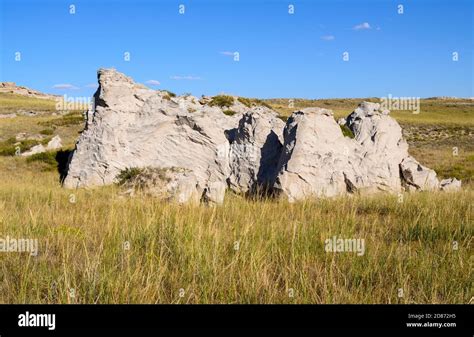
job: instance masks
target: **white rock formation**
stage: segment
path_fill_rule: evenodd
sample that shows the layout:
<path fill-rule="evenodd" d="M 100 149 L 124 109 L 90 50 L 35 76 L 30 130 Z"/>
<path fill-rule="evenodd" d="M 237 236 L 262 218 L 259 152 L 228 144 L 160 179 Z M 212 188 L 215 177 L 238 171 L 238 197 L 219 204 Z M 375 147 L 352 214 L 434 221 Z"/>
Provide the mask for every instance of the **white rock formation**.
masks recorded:
<path fill-rule="evenodd" d="M 346 124 L 354 134 L 354 139 L 344 137 L 339 125 L 334 119 L 330 110 L 315 108 L 308 108 L 294 113 L 288 120 L 284 133 L 284 147 L 279 165 L 279 171 L 275 188 L 290 201 L 294 201 L 311 197 L 329 197 L 349 193 L 370 193 L 381 191 L 396 193 L 406 190 L 434 190 L 439 188 L 439 183 L 434 171 L 419 164 L 408 152 L 408 145 L 403 138 L 401 128 L 397 122 L 389 116 L 389 111 L 380 109 L 380 104 L 367 102 L 362 102 L 356 110 L 347 117 Z M 446 183 L 446 189 L 448 189 L 451 183 Z M 452 182 L 453 189 L 458 183 Z"/>
<path fill-rule="evenodd" d="M 284 132 L 284 146 L 279 165 L 279 172 L 275 186 L 277 190 L 291 201 L 313 197 L 326 196 L 336 196 L 347 192 L 346 176 L 354 177 L 357 173 L 357 159 L 353 157 L 355 142 L 343 135 L 339 125 L 335 121 L 331 110 L 316 108 L 306 108 L 293 114 L 288 120 Z"/>
<path fill-rule="evenodd" d="M 231 172 L 228 180 L 230 189 L 238 193 L 249 193 L 269 191 L 273 185 L 277 172 L 277 167 L 281 152 L 283 140 L 282 131 L 285 124 L 272 110 L 264 107 L 256 107 L 244 114 L 235 133 L 234 139 L 230 146 L 230 158 Z"/>
<path fill-rule="evenodd" d="M 69 161 L 64 187 L 73 188 L 105 185 L 115 183 L 120 172 L 128 168 L 145 168 L 151 172 L 165 172 L 164 176 L 151 176 L 147 189 L 155 195 L 179 202 L 197 201 L 222 202 L 227 187 L 238 193 L 251 193 L 261 190 L 271 189 L 291 201 L 314 197 L 328 197 L 351 193 L 370 193 L 380 191 L 395 193 L 405 190 L 457 189 L 460 184 L 457 180 L 443 181 L 440 186 L 435 172 L 423 166 L 410 156 L 400 127 L 387 111 L 382 111 L 379 104 L 364 102 L 338 125 L 329 109 L 308 108 L 292 113 L 285 126 L 273 110 L 260 106 L 249 100 L 226 99 L 226 106 L 219 107 L 214 98 L 186 96 L 172 97 L 167 91 L 156 91 L 135 83 L 128 77 L 112 69 L 102 69 L 98 71 L 99 87 L 94 97 L 94 109 L 88 112 L 85 128 Z M 347 127 L 352 131 L 354 138 L 347 137 Z M 53 145 L 56 149 L 60 144 L 56 138 Z"/>
<path fill-rule="evenodd" d="M 89 111 L 85 129 L 79 139 L 69 164 L 67 176 L 64 181 L 64 186 L 70 188 L 104 185 L 113 183 L 121 170 L 132 167 L 179 168 L 190 170 L 196 178 L 195 191 L 205 200 L 222 203 L 227 185 L 226 180 L 230 173 L 229 158 L 230 145 L 224 131 L 236 127 L 239 116 L 226 116 L 220 108 L 201 104 L 194 96 L 170 97 L 167 92 L 152 90 L 135 83 L 128 77 L 112 69 L 103 69 L 98 72 L 99 88 L 95 95 L 95 110 Z"/>
<path fill-rule="evenodd" d="M 427 190 L 437 188 L 438 182 L 435 172 L 421 165 L 408 154 L 408 145 L 403 137 L 401 128 L 395 120 L 389 116 L 389 110 L 380 110 L 380 103 L 362 102 L 356 110 L 348 116 L 346 125 L 351 129 L 354 134 L 356 142 L 363 148 L 357 151 L 363 158 L 361 166 L 365 167 L 367 174 L 361 187 L 371 189 L 376 188 L 380 190 L 392 192 L 399 192 L 404 184 L 416 189 Z"/>

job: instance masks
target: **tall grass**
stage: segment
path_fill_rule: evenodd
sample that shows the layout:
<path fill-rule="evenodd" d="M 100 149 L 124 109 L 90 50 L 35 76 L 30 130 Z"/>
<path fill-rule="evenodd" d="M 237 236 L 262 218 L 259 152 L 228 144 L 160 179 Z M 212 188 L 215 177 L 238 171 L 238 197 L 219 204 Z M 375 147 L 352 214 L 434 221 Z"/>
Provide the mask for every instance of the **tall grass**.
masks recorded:
<path fill-rule="evenodd" d="M 25 253 L 0 253 L 0 302 L 5 303 L 468 303 L 472 296 L 472 215 L 473 192 L 406 194 L 402 203 L 394 196 L 361 197 L 306 201 L 293 204 L 272 200 L 253 201 L 229 194 L 223 205 L 214 207 L 168 204 L 149 197 L 122 198 L 117 187 L 72 191 L 59 188 L 55 174 L 48 172 L 37 174 L 12 170 L 10 179 L 0 181 L 0 234 L 4 236 L 39 239 L 39 254 L 35 257 Z M 324 241 L 335 235 L 341 238 L 364 238 L 366 247 L 365 254 L 325 252 Z M 399 297 L 399 289 L 403 289 L 403 297 Z"/>

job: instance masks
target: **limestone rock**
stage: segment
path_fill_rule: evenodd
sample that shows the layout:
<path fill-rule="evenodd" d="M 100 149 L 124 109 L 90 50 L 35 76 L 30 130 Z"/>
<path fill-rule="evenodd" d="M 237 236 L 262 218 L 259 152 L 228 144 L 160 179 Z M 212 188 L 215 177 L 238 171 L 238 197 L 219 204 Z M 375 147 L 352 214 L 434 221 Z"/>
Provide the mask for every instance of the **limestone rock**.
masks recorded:
<path fill-rule="evenodd" d="M 229 143 L 224 130 L 235 128 L 238 116 L 227 117 L 220 108 L 203 105 L 193 96 L 171 97 L 164 91 L 155 91 L 136 84 L 128 77 L 112 69 L 103 69 L 98 72 L 99 87 L 95 95 L 95 110 L 89 111 L 87 115 L 86 127 L 79 139 L 69 164 L 64 186 L 70 188 L 105 185 L 115 182 L 115 178 L 122 170 L 132 167 L 178 168 L 189 170 L 196 176 L 195 192 L 201 195 L 203 200 L 219 203 L 223 201 L 227 184 L 226 180 L 230 173 L 229 158 Z"/>
<path fill-rule="evenodd" d="M 46 149 L 43 145 L 39 144 L 34 146 L 27 151 L 21 154 L 21 156 L 26 157 L 36 154 L 46 152 Z"/>
<path fill-rule="evenodd" d="M 354 151 L 355 143 L 351 139 L 344 137 L 340 128 L 334 119 L 331 110 L 316 108 L 307 108 L 293 113 L 288 120 L 284 132 L 284 142 L 282 154 L 279 163 L 279 171 L 275 188 L 290 201 L 321 196 L 334 196 L 343 194 L 347 192 L 346 176 L 356 176 L 357 173 L 355 163 L 350 162 L 348 155 Z"/>
<path fill-rule="evenodd" d="M 356 151 L 362 159 L 361 165 L 366 173 L 361 187 L 371 191 L 378 190 L 397 193 L 402 190 L 402 185 L 399 165 L 403 160 L 409 156 L 408 151 L 408 145 L 403 137 L 401 128 L 397 122 L 389 116 L 389 110 L 380 110 L 380 104 L 367 102 L 362 102 L 347 118 L 346 124 L 354 134 L 354 139 L 359 146 Z"/>
<path fill-rule="evenodd" d="M 62 141 L 59 135 L 56 135 L 49 141 L 46 147 L 46 150 L 50 151 L 51 150 L 56 150 L 61 148 L 62 146 Z"/>
<path fill-rule="evenodd" d="M 413 157 L 409 156 L 404 158 L 400 164 L 400 169 L 402 176 L 404 182 L 418 190 L 436 190 L 439 186 L 439 182 L 436 176 L 436 172 L 418 163 Z"/>
<path fill-rule="evenodd" d="M 455 178 L 447 178 L 449 179 L 445 179 L 441 180 L 440 185 L 440 189 L 443 191 L 456 191 L 461 189 L 461 181 Z"/>
<path fill-rule="evenodd" d="M 230 188 L 236 192 L 241 193 L 253 193 L 259 191 L 269 191 L 275 181 L 283 140 L 282 131 L 285 124 L 272 110 L 264 107 L 257 107 L 244 114 L 240 121 L 235 133 L 234 138 L 230 146 L 230 158 L 231 172 L 228 180 Z"/>

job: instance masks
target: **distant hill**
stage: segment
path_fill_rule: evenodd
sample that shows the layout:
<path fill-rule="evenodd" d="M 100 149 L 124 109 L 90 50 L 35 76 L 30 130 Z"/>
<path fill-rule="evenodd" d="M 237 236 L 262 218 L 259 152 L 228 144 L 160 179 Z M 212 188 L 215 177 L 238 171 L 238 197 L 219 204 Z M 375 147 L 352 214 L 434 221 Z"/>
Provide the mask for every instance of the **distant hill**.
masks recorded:
<path fill-rule="evenodd" d="M 15 82 L 0 82 L 0 93 L 8 93 L 35 98 L 44 99 L 55 99 L 60 96 L 56 95 L 46 94 L 39 91 L 22 86 L 18 86 Z"/>

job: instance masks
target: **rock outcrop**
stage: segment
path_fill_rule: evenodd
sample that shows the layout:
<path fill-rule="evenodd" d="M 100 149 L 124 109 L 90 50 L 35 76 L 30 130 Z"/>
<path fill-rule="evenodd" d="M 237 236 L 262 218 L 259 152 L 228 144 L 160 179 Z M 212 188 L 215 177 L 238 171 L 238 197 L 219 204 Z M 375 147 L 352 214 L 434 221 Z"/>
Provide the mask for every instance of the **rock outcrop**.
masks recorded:
<path fill-rule="evenodd" d="M 355 144 L 351 139 L 344 137 L 340 128 L 334 119 L 331 110 L 316 108 L 306 108 L 293 114 L 288 120 L 284 132 L 284 146 L 279 165 L 279 171 L 275 187 L 279 192 L 291 201 L 312 197 L 329 196 L 336 196 L 347 192 L 346 176 L 352 177 L 356 175 L 357 161 L 353 156 Z"/>
<path fill-rule="evenodd" d="M 164 169 L 175 167 L 191 171 L 196 178 L 195 191 L 187 195 L 198 194 L 204 199 L 213 202 L 222 202 L 227 185 L 226 181 L 230 173 L 229 156 L 230 145 L 224 130 L 236 127 L 237 117 L 226 116 L 220 108 L 201 104 L 194 96 L 172 97 L 165 91 L 155 91 L 135 83 L 128 77 L 114 70 L 99 70 L 99 88 L 95 95 L 95 109 L 87 114 L 86 128 L 81 135 L 70 161 L 67 174 L 63 186 L 71 188 L 111 184 L 122 170 L 132 167 L 152 167 Z"/>
<path fill-rule="evenodd" d="M 455 190 L 461 186 L 458 180 L 443 180 L 440 184 L 435 172 L 417 162 L 408 152 L 408 146 L 403 138 L 401 128 L 386 110 L 382 111 L 379 104 L 364 102 L 347 117 L 336 122 L 330 110 L 318 108 L 308 108 L 294 112 L 285 125 L 275 112 L 250 100 L 226 96 L 196 98 L 189 95 L 176 97 L 165 91 L 156 91 L 136 83 L 130 78 L 112 69 L 101 69 L 98 73 L 99 87 L 94 96 L 94 109 L 88 112 L 85 127 L 69 160 L 64 187 L 75 188 L 112 184 L 123 171 L 130 168 L 143 168 L 145 172 L 134 179 L 154 195 L 179 202 L 202 201 L 222 203 L 227 187 L 238 193 L 252 194 L 262 191 L 278 194 L 292 201 L 315 197 L 330 197 L 344 194 L 425 190 Z"/>
<path fill-rule="evenodd" d="M 228 180 L 230 188 L 234 191 L 240 193 L 257 193 L 267 191 L 271 189 L 276 178 L 278 162 L 281 154 L 283 140 L 282 131 L 284 127 L 284 122 L 270 109 L 263 107 L 258 107 L 252 109 L 243 115 L 236 130 L 234 138 L 230 146 L 230 158 L 231 172 Z"/>
<path fill-rule="evenodd" d="M 340 127 L 342 123 L 334 120 L 330 110 L 309 108 L 294 113 L 290 118 L 285 129 L 285 148 L 280 161 L 280 170 L 277 180 L 277 189 L 291 201 L 316 196 L 333 196 L 349 193 L 371 193 L 379 191 L 398 193 L 404 190 L 434 190 L 441 187 L 434 171 L 418 163 L 408 152 L 408 145 L 403 138 L 401 126 L 389 115 L 389 110 L 381 110 L 378 103 L 363 102 L 346 118 L 345 125 L 353 132 L 354 138 L 344 137 Z"/>

